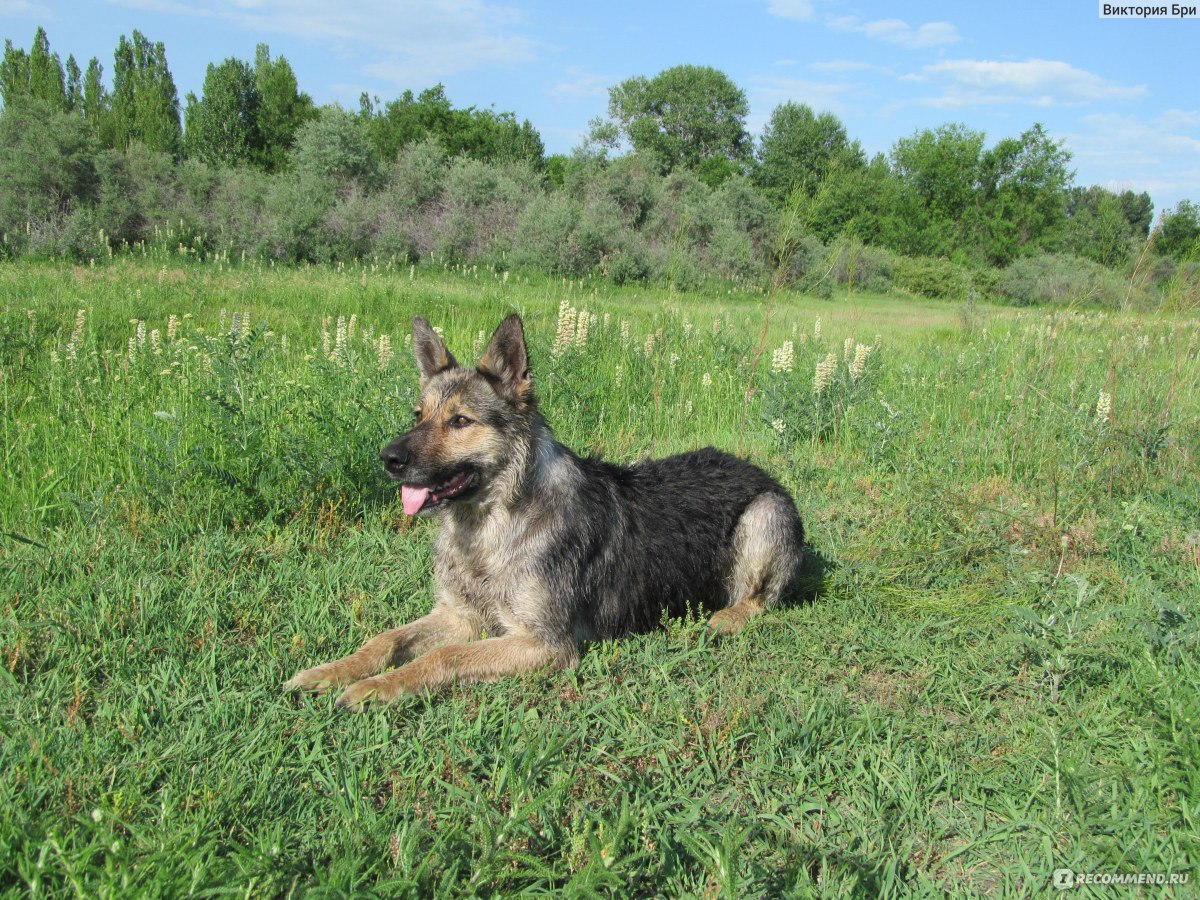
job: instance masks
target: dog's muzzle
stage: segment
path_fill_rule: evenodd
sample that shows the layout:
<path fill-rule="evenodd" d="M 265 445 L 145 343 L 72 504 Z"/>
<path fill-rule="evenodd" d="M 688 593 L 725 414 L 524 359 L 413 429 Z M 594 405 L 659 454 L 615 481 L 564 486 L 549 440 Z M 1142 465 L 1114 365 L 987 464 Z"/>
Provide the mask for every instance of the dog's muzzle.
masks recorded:
<path fill-rule="evenodd" d="M 403 438 L 394 441 L 385 447 L 380 454 L 380 458 L 386 470 L 391 477 L 399 479 L 405 468 L 411 460 L 411 454 Z"/>

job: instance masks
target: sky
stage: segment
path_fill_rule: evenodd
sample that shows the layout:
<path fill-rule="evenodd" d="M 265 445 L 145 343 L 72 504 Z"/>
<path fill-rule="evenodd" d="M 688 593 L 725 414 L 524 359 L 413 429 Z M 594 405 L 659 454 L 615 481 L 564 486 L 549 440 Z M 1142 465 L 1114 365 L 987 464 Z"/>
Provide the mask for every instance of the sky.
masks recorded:
<path fill-rule="evenodd" d="M 649 76 L 682 63 L 718 67 L 746 92 L 750 105 L 749 130 L 757 136 L 777 105 L 788 100 L 835 113 L 869 154 L 887 153 L 898 139 L 954 121 L 986 134 L 989 145 L 1040 123 L 1071 152 L 1077 184 L 1149 192 L 1159 213 L 1184 199 L 1200 200 L 1200 19 L 1102 19 L 1098 0 L 873 3 L 842 0 L 692 0 L 688 2 L 520 0 L 51 0 L 0 0 L 0 35 L 27 49 L 39 24 L 47 30 L 53 52 L 102 61 L 110 87 L 112 56 L 120 35 L 139 30 L 153 41 L 162 41 L 181 97 L 201 92 L 206 65 L 233 56 L 252 62 L 259 42 L 290 61 L 304 90 L 319 103 L 338 102 L 354 110 L 363 91 L 386 101 L 442 82 L 453 104 L 513 112 L 539 129 L 548 153 L 567 152 L 580 143 L 591 119 L 605 113 L 608 88 L 633 75 Z"/>

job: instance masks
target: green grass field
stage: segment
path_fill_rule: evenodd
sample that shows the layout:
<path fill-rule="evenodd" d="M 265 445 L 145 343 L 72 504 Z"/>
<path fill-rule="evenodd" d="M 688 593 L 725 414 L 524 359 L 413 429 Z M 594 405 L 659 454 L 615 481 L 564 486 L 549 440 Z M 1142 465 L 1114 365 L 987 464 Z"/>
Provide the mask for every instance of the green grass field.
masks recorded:
<path fill-rule="evenodd" d="M 519 893 L 745 896 L 1046 893 L 1054 872 L 1183 874 L 1195 885 L 1200 847 L 1200 321 L 1190 318 L 953 306 L 865 295 L 812 298 L 536 281 L 484 271 L 166 267 L 119 260 L 92 268 L 0 265 L 0 392 L 4 478 L 0 485 L 0 887 L 6 895 L 462 896 Z M 407 426 L 416 383 L 405 341 L 411 314 L 427 315 L 462 359 L 510 310 L 524 313 L 543 408 L 564 444 L 620 461 L 712 444 L 753 457 L 794 492 L 810 536 L 801 600 L 717 645 L 699 620 L 667 622 L 658 634 L 590 647 L 577 670 L 464 688 L 356 716 L 334 712 L 331 697 L 286 697 L 278 686 L 298 669 L 349 651 L 372 634 L 423 613 L 431 602 L 431 522 L 409 522 L 377 463 L 378 447 Z M 1116 887 L 1083 887 L 1083 896 L 1114 896 Z"/>

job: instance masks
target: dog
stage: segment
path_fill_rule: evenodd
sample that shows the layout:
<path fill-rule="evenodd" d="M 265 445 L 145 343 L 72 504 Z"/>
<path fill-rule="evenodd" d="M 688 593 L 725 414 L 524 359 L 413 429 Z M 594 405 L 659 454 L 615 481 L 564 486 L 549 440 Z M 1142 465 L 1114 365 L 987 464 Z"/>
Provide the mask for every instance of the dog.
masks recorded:
<path fill-rule="evenodd" d="M 420 396 L 411 430 L 392 441 L 380 453 L 387 475 L 400 482 L 402 506 L 407 516 L 440 517 L 434 567 L 436 600 L 428 616 L 376 636 L 350 656 L 299 672 L 284 687 L 315 691 L 344 686 L 337 705 L 351 710 L 460 683 L 490 681 L 516 674 L 577 665 L 582 643 L 652 631 L 666 616 L 681 616 L 699 608 L 712 613 L 708 626 L 716 633 L 739 632 L 751 618 L 776 605 L 801 564 L 805 532 L 791 496 L 775 479 L 746 460 L 709 448 L 626 467 L 579 456 L 555 440 L 538 407 L 521 318 L 512 314 L 498 326 L 476 368 L 461 366 L 425 318 L 413 318 L 413 350 L 420 376 Z"/>

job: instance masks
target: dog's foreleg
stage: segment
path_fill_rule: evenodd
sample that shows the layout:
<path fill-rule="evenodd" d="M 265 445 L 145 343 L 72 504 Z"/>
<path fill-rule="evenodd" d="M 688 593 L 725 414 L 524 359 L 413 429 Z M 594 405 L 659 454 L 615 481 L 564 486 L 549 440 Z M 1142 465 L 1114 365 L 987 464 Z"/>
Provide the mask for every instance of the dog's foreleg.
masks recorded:
<path fill-rule="evenodd" d="M 356 652 L 340 659 L 301 671 L 283 685 L 285 690 L 311 690 L 320 691 L 357 682 L 361 679 L 410 660 L 439 645 L 462 643 L 478 636 L 481 628 L 467 617 L 448 607 L 436 607 L 429 614 L 404 626 L 384 632 L 369 640 Z"/>
<path fill-rule="evenodd" d="M 545 668 L 570 668 L 578 663 L 579 653 L 575 646 L 552 646 L 530 635 L 514 634 L 474 642 L 446 645 L 432 650 L 398 669 L 357 682 L 345 691 L 337 702 L 337 706 L 358 711 L 368 702 L 388 702 L 406 694 L 432 692 L 457 683 L 493 681 L 506 676 L 536 671 Z"/>

